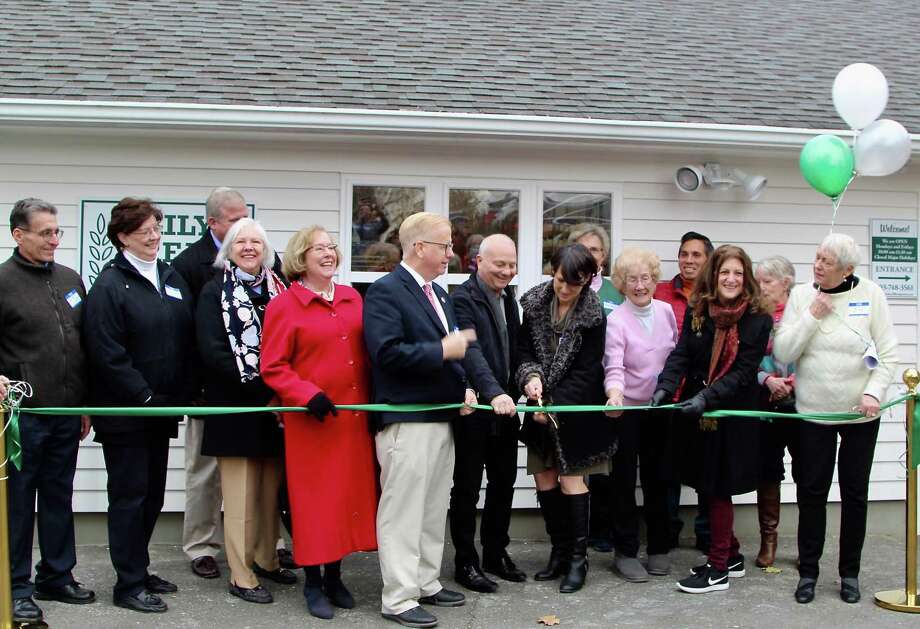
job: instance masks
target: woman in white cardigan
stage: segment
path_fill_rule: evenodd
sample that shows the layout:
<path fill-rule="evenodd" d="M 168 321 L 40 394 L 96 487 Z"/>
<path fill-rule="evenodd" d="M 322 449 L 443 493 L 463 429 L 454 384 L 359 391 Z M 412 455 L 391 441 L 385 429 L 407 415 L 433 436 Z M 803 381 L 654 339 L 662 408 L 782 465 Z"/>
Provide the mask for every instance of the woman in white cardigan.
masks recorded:
<path fill-rule="evenodd" d="M 879 410 L 898 363 L 897 346 L 886 297 L 877 284 L 853 274 L 860 259 L 859 250 L 852 237 L 835 233 L 826 237 L 817 250 L 814 266 L 814 285 L 799 285 L 792 291 L 774 342 L 774 354 L 780 361 L 797 363 L 796 406 L 798 413 L 839 412 L 859 412 L 863 417 L 843 422 L 804 421 L 800 423 L 799 452 L 801 472 L 796 480 L 799 512 L 798 541 L 800 579 L 794 596 L 800 604 L 813 601 L 825 536 L 827 499 L 833 476 L 838 434 L 840 438 L 838 477 L 841 498 L 840 555 L 841 599 L 852 604 L 860 599 L 858 580 L 861 553 L 865 535 L 869 479 L 880 422 Z"/>

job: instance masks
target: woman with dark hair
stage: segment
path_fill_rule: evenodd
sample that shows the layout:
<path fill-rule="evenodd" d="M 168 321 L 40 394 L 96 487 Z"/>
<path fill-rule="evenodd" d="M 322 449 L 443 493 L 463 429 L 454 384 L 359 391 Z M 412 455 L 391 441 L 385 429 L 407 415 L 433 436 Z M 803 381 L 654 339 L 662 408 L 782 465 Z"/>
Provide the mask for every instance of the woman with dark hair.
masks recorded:
<path fill-rule="evenodd" d="M 523 323 L 519 339 L 520 365 L 516 377 L 521 388 L 530 401 L 545 405 L 594 404 L 603 405 L 606 400 L 602 362 L 605 343 L 606 321 L 597 295 L 586 287 L 597 271 L 597 263 L 582 244 L 572 244 L 557 250 L 551 259 L 552 279 L 529 290 L 521 299 Z M 536 580 L 550 580 L 565 575 L 559 588 L 562 593 L 576 592 L 583 586 L 588 568 L 587 549 L 589 521 L 589 496 L 585 478 L 589 474 L 607 472 L 616 447 L 614 423 L 601 412 L 593 413 L 527 414 L 521 432 L 521 441 L 528 446 L 527 470 L 534 475 L 538 499 L 552 545 L 551 555 L 546 569 L 534 575 Z"/>
<path fill-rule="evenodd" d="M 126 197 L 112 209 L 107 235 L 119 253 L 100 272 L 86 299 L 83 330 L 84 346 L 89 360 L 92 404 L 98 406 L 176 406 L 191 400 L 196 389 L 193 376 L 194 324 L 191 293 L 181 276 L 157 257 L 161 238 L 162 211 L 149 200 Z M 117 574 L 114 592 L 115 605 L 142 612 L 165 612 L 168 606 L 157 594 L 176 592 L 177 586 L 147 571 L 150 562 L 147 548 L 164 500 L 169 440 L 176 437 L 179 417 L 154 417 L 118 416 L 92 418 L 96 441 L 101 443 L 108 477 L 108 532 L 111 558 Z"/>
<path fill-rule="evenodd" d="M 756 490 L 760 480 L 759 421 L 733 418 L 721 420 L 703 418 L 704 411 L 720 409 L 755 409 L 758 399 L 757 369 L 764 355 L 772 326 L 772 319 L 767 312 L 747 254 L 738 246 L 724 245 L 715 250 L 698 277 L 695 291 L 691 297 L 677 345 L 668 358 L 651 402 L 654 407 L 674 398 L 675 392 L 680 391 L 676 425 L 678 443 L 682 443 L 681 480 L 710 500 L 711 541 L 707 563 L 692 569 L 690 576 L 677 582 L 684 592 L 701 593 L 729 589 L 729 577 L 744 577 L 744 558 L 733 532 L 732 496 Z"/>

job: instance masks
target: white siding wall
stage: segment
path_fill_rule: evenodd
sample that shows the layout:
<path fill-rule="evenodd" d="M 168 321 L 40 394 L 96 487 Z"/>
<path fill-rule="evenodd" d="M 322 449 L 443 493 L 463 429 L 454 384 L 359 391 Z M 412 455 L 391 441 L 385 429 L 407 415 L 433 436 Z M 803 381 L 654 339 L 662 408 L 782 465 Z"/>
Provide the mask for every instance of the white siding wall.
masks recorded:
<path fill-rule="evenodd" d="M 77 215 L 80 199 L 144 195 L 161 200 L 202 201 L 214 185 L 237 186 L 254 205 L 275 246 L 282 252 L 290 235 L 299 227 L 319 222 L 336 235 L 340 225 L 340 209 L 350 204 L 343 196 L 343 182 L 364 176 L 383 177 L 397 185 L 402 178 L 455 185 L 492 180 L 515 183 L 523 190 L 522 223 L 540 221 L 539 188 L 547 182 L 565 182 L 570 190 L 580 182 L 600 183 L 614 190 L 614 225 L 622 221 L 615 242 L 652 248 L 663 258 L 665 278 L 676 273 L 677 240 L 689 228 L 708 234 L 716 244 L 731 242 L 745 247 L 754 260 L 777 253 L 790 257 L 801 280 L 810 280 L 810 264 L 816 245 L 828 231 L 831 204 L 809 189 L 798 174 L 796 153 L 763 154 L 706 148 L 661 150 L 614 147 L 485 142 L 436 142 L 341 139 L 306 140 L 287 137 L 194 137 L 173 133 L 122 135 L 100 131 L 35 130 L 21 129 L 0 138 L 0 207 L 4 216 L 14 201 L 25 196 L 43 197 L 59 206 L 66 234 L 57 260 L 76 267 L 78 239 Z M 837 227 L 867 246 L 869 218 L 918 218 L 919 167 L 895 177 L 859 179 L 843 201 Z M 679 164 L 714 160 L 769 176 L 769 188 L 756 203 L 743 201 L 738 193 L 704 191 L 691 196 L 679 193 L 670 181 Z M 903 498 L 903 408 L 884 418 L 872 474 L 871 500 Z M 81 449 L 74 507 L 85 512 L 105 510 L 105 472 L 99 447 L 87 441 Z M 898 372 L 917 363 L 917 302 L 900 300 L 892 302 L 902 362 Z M 182 433 L 171 450 L 165 510 L 181 511 L 183 507 Z M 535 506 L 531 479 L 525 475 L 523 451 L 519 452 L 517 506 Z M 12 243 L 8 229 L 0 228 L 0 257 L 8 256 Z M 792 481 L 786 481 L 784 499 L 794 500 Z M 538 280 L 533 276 L 520 284 L 523 289 Z M 866 264 L 858 272 L 868 275 Z"/>

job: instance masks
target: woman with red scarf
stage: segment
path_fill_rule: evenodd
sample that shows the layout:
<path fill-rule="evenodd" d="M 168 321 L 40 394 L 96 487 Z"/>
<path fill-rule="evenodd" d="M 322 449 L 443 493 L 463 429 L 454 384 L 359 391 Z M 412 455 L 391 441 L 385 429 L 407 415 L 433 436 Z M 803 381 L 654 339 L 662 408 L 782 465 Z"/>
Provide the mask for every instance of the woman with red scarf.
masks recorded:
<path fill-rule="evenodd" d="M 761 454 L 762 472 L 761 483 L 757 490 L 758 517 L 761 536 L 761 547 L 754 564 L 761 568 L 773 565 L 777 547 L 777 529 L 780 517 L 780 486 L 785 477 L 784 455 L 787 446 L 794 458 L 798 434 L 797 420 L 775 418 L 761 426 Z M 767 411 L 795 413 L 795 383 L 794 364 L 781 361 L 773 355 L 773 333 L 757 374 L 757 380 L 760 385 L 760 408 Z M 779 327 L 791 289 L 795 284 L 795 269 L 786 257 L 776 255 L 762 260 L 756 265 L 755 276 L 763 296 L 773 307 L 774 332 Z"/>
<path fill-rule="evenodd" d="M 758 399 L 757 369 L 765 353 L 773 321 L 763 303 L 748 255 L 740 247 L 725 245 L 715 250 L 697 279 L 697 284 L 689 303 L 678 344 L 669 356 L 652 399 L 652 406 L 669 401 L 680 388 L 676 426 L 679 442 L 685 444 L 681 466 L 681 481 L 709 498 L 712 536 L 707 563 L 692 569 L 690 576 L 678 582 L 678 587 L 685 592 L 700 593 L 729 589 L 729 577 L 744 577 L 744 558 L 733 532 L 733 513 L 732 496 L 756 490 L 760 480 L 759 421 L 739 418 L 713 419 L 703 417 L 703 412 L 719 409 L 754 409 Z"/>

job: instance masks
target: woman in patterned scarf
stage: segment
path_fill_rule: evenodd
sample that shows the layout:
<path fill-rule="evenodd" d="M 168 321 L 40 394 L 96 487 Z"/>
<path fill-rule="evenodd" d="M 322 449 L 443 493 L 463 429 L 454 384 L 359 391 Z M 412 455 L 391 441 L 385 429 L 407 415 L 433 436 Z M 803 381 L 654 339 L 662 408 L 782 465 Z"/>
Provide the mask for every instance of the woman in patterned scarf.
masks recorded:
<path fill-rule="evenodd" d="M 675 414 L 678 443 L 682 443 L 681 481 L 710 498 L 711 543 L 706 564 L 693 568 L 690 576 L 677 583 L 684 592 L 701 593 L 729 589 L 729 577 L 744 577 L 744 558 L 733 532 L 732 496 L 756 490 L 760 479 L 759 451 L 759 421 L 741 418 L 711 419 L 702 417 L 705 411 L 720 409 L 756 409 L 758 397 L 757 369 L 765 353 L 773 322 L 762 299 L 748 255 L 738 246 L 724 245 L 714 251 L 700 275 L 689 303 L 678 344 L 668 357 L 651 402 L 653 406 L 669 401 L 680 387 L 679 408 Z"/>
<path fill-rule="evenodd" d="M 200 358 L 205 368 L 204 397 L 206 404 L 225 406 L 266 406 L 274 395 L 261 379 L 259 369 L 263 318 L 267 304 L 285 290 L 285 284 L 270 270 L 274 252 L 261 225 L 250 218 L 242 218 L 228 231 L 213 266 L 218 270 L 213 279 L 202 289 L 197 307 L 196 320 Z M 248 602 L 271 603 L 272 594 L 260 584 L 259 576 L 285 585 L 297 581 L 294 573 L 279 566 L 275 545 L 279 532 L 278 497 L 282 474 L 282 433 L 274 413 L 224 414 L 206 419 L 200 454 L 217 457 L 224 500 L 224 524 L 227 556 L 231 572 L 228 592 Z"/>

